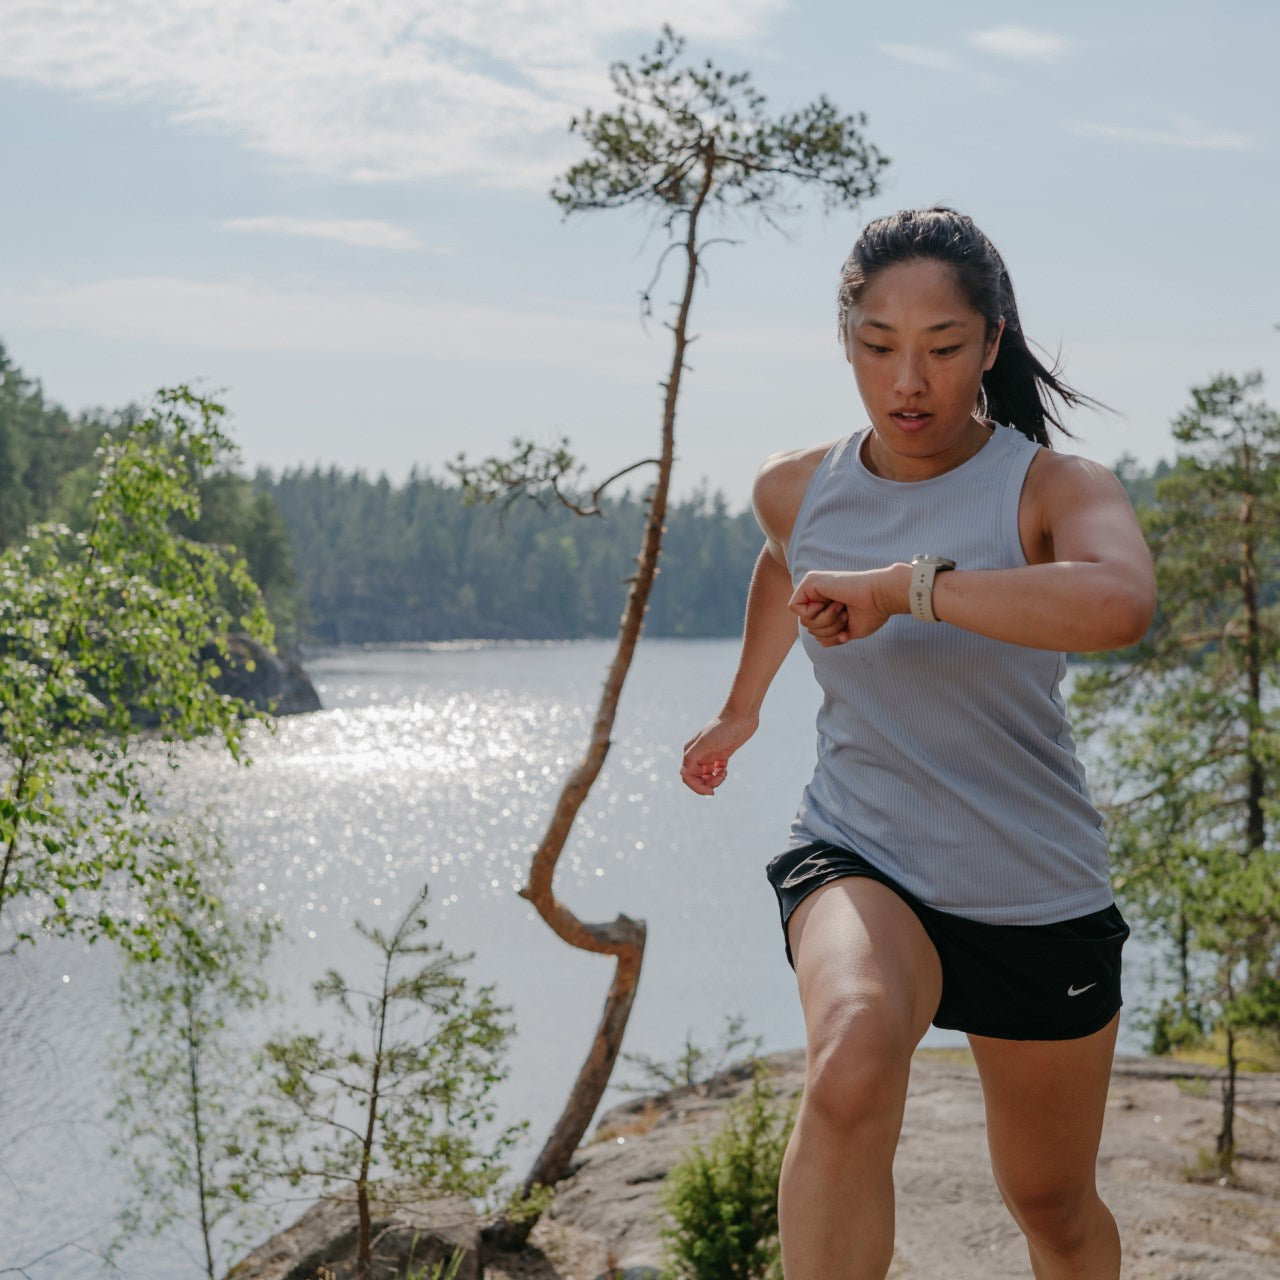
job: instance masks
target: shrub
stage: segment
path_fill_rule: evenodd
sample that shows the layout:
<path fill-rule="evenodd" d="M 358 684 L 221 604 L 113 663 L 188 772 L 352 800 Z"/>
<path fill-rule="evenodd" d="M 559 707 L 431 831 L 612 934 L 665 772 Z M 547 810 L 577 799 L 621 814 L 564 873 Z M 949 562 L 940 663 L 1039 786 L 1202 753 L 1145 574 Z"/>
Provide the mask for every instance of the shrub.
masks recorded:
<path fill-rule="evenodd" d="M 781 1106 L 760 1062 L 755 1062 L 750 1091 L 730 1107 L 725 1123 L 706 1148 L 696 1144 L 686 1158 L 670 1171 L 661 1198 L 673 1224 L 664 1231 L 664 1280 L 782 1280 L 776 1198 L 782 1159 L 794 1120 L 794 1106 Z"/>

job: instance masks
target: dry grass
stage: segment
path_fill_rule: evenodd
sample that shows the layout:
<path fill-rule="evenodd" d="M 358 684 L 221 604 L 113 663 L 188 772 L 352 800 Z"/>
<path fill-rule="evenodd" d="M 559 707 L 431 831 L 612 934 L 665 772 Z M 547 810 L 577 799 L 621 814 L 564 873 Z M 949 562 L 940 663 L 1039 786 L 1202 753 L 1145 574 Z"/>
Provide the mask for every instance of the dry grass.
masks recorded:
<path fill-rule="evenodd" d="M 1280 1043 L 1273 1038 L 1265 1040 L 1240 1035 L 1237 1039 L 1236 1051 L 1240 1072 L 1280 1072 Z M 1225 1040 L 1216 1034 L 1213 1040 L 1200 1045 L 1177 1048 L 1169 1055 L 1173 1060 L 1225 1070 Z"/>
<path fill-rule="evenodd" d="M 925 1047 L 916 1049 L 915 1056 L 936 1062 L 941 1062 L 971 1067 L 976 1064 L 971 1050 L 966 1047 L 958 1046 L 956 1047 Z"/>
<path fill-rule="evenodd" d="M 636 1136 L 648 1133 L 654 1126 L 660 1117 L 661 1111 L 652 1099 L 645 1099 L 641 1110 L 633 1116 L 624 1120 L 619 1120 L 600 1129 L 593 1136 L 592 1143 L 612 1141 L 620 1137 Z"/>

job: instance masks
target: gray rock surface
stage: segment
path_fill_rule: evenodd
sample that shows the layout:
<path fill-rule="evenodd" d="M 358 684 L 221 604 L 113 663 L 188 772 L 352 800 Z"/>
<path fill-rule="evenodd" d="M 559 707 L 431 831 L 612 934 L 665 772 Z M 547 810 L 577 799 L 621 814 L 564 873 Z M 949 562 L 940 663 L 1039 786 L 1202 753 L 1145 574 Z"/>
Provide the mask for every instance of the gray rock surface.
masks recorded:
<path fill-rule="evenodd" d="M 1100 1188 L 1120 1224 L 1126 1254 L 1124 1280 L 1280 1280 L 1280 1077 L 1268 1073 L 1241 1078 L 1239 1104 L 1243 1114 L 1237 1187 L 1188 1179 L 1199 1152 L 1212 1147 L 1220 1106 L 1212 1070 L 1148 1059 L 1120 1059 L 1115 1068 L 1099 1165 Z M 1022 1238 L 999 1198 L 988 1163 L 982 1096 L 975 1069 L 966 1051 L 923 1051 L 916 1056 L 895 1169 L 897 1224 L 892 1280 L 1025 1280 L 1031 1274 Z M 747 1074 L 739 1069 L 722 1074 L 705 1091 L 685 1090 L 616 1108 L 601 1118 L 593 1142 L 583 1149 L 572 1177 L 562 1187 L 551 1212 L 556 1221 L 599 1236 L 625 1267 L 661 1263 L 661 1216 L 658 1192 L 662 1178 L 693 1141 L 707 1138 L 722 1122 L 724 1105 L 747 1088 Z M 768 1057 L 780 1097 L 797 1096 L 803 1085 L 804 1054 L 797 1051 Z"/>
<path fill-rule="evenodd" d="M 423 1268 L 448 1261 L 459 1247 L 465 1255 L 456 1280 L 480 1280 L 479 1219 L 468 1201 L 461 1198 L 424 1199 L 407 1188 L 390 1186 L 383 1189 L 383 1198 L 371 1205 L 374 1246 L 372 1280 L 388 1280 L 405 1275 L 407 1267 Z M 353 1276 L 358 1224 L 354 1197 L 323 1198 L 287 1229 L 273 1237 L 230 1270 L 226 1280 L 349 1280 Z"/>

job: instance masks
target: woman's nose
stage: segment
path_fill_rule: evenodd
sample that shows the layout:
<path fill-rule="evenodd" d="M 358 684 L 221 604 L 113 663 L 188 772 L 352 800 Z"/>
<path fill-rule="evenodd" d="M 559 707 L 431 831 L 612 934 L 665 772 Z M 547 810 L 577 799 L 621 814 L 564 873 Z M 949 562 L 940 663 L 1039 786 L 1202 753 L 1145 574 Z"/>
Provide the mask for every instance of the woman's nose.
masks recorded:
<path fill-rule="evenodd" d="M 895 370 L 894 390 L 899 394 L 909 395 L 920 392 L 926 386 L 922 363 L 913 356 L 904 353 Z"/>

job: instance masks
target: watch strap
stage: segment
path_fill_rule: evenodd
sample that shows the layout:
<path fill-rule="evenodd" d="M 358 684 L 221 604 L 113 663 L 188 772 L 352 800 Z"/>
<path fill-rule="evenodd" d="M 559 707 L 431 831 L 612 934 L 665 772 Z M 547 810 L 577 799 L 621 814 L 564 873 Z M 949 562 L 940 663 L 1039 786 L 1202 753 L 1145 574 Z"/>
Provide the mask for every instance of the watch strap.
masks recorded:
<path fill-rule="evenodd" d="M 912 575 L 909 590 L 909 600 L 912 616 L 921 621 L 935 623 L 939 620 L 934 612 L 932 600 L 934 583 L 937 573 L 955 569 L 955 561 L 937 556 L 916 555 L 911 562 Z"/>

